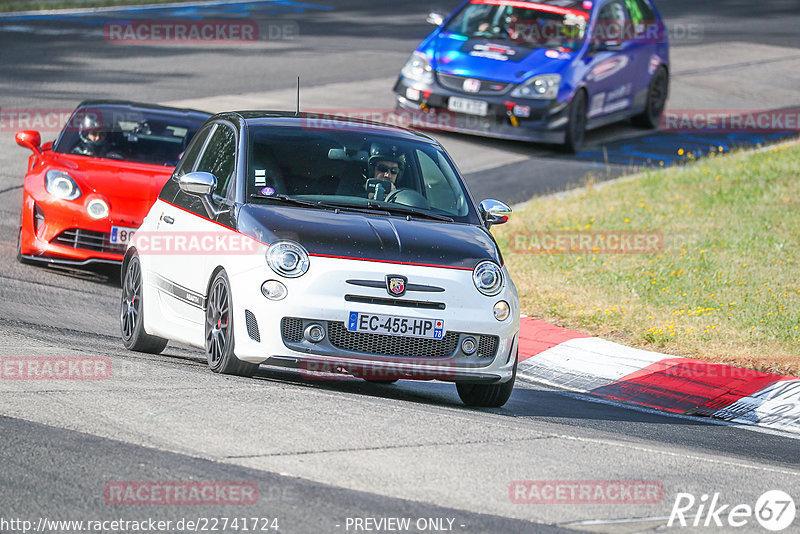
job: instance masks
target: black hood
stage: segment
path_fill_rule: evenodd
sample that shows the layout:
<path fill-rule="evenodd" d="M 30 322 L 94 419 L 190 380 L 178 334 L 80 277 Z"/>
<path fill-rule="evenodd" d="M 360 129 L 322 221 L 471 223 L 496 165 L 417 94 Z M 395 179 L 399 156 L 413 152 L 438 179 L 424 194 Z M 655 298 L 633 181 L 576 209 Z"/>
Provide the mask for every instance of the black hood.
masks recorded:
<path fill-rule="evenodd" d="M 283 239 L 295 241 L 303 245 L 310 254 L 379 261 L 471 269 L 480 261 L 490 259 L 502 265 L 502 259 L 493 238 L 485 229 L 474 225 L 423 220 L 408 220 L 403 217 L 373 216 L 344 211 L 338 213 L 321 209 L 252 204 L 241 207 L 238 218 L 238 230 L 268 244 Z"/>

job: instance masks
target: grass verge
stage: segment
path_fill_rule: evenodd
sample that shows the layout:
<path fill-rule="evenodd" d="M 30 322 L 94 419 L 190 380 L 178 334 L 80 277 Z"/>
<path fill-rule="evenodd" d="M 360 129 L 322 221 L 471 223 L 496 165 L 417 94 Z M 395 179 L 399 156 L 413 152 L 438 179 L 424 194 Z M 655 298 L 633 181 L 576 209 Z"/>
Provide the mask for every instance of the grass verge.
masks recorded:
<path fill-rule="evenodd" d="M 518 210 L 508 224 L 492 229 L 503 249 L 505 261 L 519 290 L 523 313 L 630 346 L 800 377 L 800 144 L 754 153 L 736 153 L 709 158 L 688 166 L 655 171 L 603 186 L 588 185 L 581 193 L 535 200 Z M 602 253 L 612 244 L 608 237 L 622 231 L 662 234 L 663 243 L 655 253 Z M 543 236 L 589 235 L 597 247 L 586 250 L 586 241 L 546 241 Z"/>

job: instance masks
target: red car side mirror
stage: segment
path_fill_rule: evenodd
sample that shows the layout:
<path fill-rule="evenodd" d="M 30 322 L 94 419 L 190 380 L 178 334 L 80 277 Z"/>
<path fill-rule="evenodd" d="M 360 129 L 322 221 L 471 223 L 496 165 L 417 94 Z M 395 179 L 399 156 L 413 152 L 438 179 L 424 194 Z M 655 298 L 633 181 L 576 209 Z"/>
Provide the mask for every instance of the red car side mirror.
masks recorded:
<path fill-rule="evenodd" d="M 39 132 L 30 130 L 31 131 L 20 131 L 16 133 L 15 138 L 17 144 L 32 151 L 37 154 L 41 154 L 41 137 Z"/>

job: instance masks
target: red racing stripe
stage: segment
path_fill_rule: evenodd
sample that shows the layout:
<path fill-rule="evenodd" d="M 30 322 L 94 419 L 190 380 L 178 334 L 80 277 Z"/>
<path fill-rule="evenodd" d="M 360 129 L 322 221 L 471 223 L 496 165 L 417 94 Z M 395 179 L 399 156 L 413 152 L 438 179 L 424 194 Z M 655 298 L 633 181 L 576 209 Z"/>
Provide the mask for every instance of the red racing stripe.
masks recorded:
<path fill-rule="evenodd" d="M 676 413 L 691 413 L 701 415 L 709 415 L 732 404 L 742 398 L 753 394 L 779 381 L 791 378 L 784 376 L 685 358 L 665 358 L 602 387 L 589 391 L 589 393 L 614 400 L 641 405 Z"/>
<path fill-rule="evenodd" d="M 520 319 L 519 350 L 519 361 L 523 361 L 544 351 L 572 339 L 590 337 L 589 335 L 552 325 L 542 321 L 527 317 Z"/>

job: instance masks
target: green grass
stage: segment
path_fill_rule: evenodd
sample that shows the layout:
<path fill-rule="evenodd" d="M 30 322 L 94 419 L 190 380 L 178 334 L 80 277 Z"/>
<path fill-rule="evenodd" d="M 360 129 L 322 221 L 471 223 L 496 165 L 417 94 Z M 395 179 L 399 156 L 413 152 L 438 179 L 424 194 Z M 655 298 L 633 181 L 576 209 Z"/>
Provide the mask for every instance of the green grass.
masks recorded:
<path fill-rule="evenodd" d="M 43 10 L 84 8 L 153 4 L 176 3 L 192 0 L 0 0 L 0 12 L 30 11 Z"/>
<path fill-rule="evenodd" d="M 520 292 L 524 313 L 632 346 L 785 374 L 800 374 L 800 144 L 753 154 L 738 153 L 713 157 L 682 167 L 654 171 L 601 187 L 588 186 L 585 191 L 564 197 L 536 200 L 517 211 L 507 225 L 492 229 L 503 248 L 505 259 Z M 664 249 L 654 254 L 626 254 L 574 253 L 524 254 L 510 246 L 517 232 L 577 230 L 584 232 L 616 230 L 661 232 Z"/>

